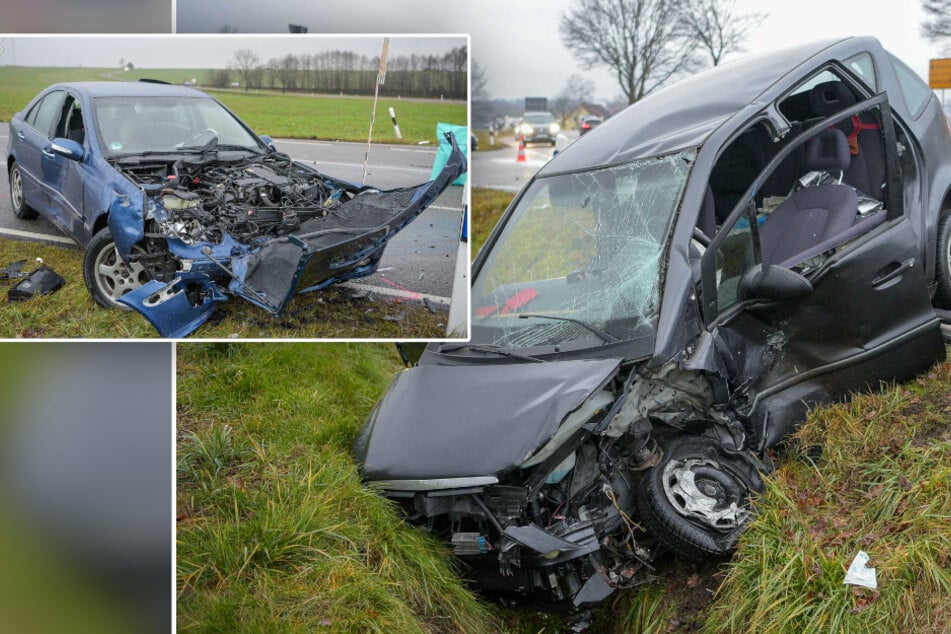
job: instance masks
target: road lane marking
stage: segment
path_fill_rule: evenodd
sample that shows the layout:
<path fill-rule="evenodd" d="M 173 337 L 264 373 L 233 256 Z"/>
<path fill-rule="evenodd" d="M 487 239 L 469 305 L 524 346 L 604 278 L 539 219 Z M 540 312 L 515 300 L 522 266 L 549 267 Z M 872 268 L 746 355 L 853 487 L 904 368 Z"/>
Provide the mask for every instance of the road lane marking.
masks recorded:
<path fill-rule="evenodd" d="M 386 148 L 390 151 L 397 152 L 418 153 L 435 154 L 435 151 L 433 150 L 402 148 Z"/>
<path fill-rule="evenodd" d="M 435 295 L 422 293 L 394 288 L 383 287 L 351 281 L 341 283 L 340 286 L 350 288 L 355 290 L 368 291 L 383 295 L 418 301 L 425 299 L 431 302 L 449 305 L 451 304 L 451 298 Z"/>
<path fill-rule="evenodd" d="M 365 147 L 365 144 L 359 142 L 337 141 L 298 140 L 294 139 L 274 139 L 274 143 L 284 143 L 306 145 L 331 146 L 338 146 L 351 145 L 357 147 Z M 437 153 L 435 148 L 429 150 L 420 148 L 404 148 L 387 144 L 378 144 L 372 148 L 375 149 L 403 152 L 418 152 L 432 154 Z"/>
<path fill-rule="evenodd" d="M 73 246 L 77 246 L 75 241 L 67 237 L 26 231 L 8 228 L 0 228 L 0 235 L 6 235 L 12 237 L 27 238 L 33 240 L 38 240 L 65 244 Z"/>
<path fill-rule="evenodd" d="M 321 141 L 309 141 L 301 140 L 279 139 L 275 139 L 273 143 L 281 143 L 306 145 L 327 146 L 332 146 L 337 145 L 333 142 Z"/>
<path fill-rule="evenodd" d="M 376 165 L 370 164 L 370 170 L 384 169 L 391 170 L 403 171 L 422 172 L 427 173 L 431 172 L 431 168 L 419 168 L 383 165 Z M 345 162 L 325 161 L 321 160 L 312 162 L 316 165 L 331 165 L 353 167 L 357 167 L 362 168 L 362 163 Z"/>

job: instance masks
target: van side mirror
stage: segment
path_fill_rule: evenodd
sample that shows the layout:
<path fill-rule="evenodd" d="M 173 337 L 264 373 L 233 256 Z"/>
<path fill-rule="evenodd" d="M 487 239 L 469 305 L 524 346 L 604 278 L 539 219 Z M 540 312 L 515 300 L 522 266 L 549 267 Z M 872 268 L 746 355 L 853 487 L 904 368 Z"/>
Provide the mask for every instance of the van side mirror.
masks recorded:
<path fill-rule="evenodd" d="M 741 300 L 772 300 L 784 301 L 805 298 L 813 292 L 812 284 L 804 276 L 789 269 L 774 265 L 769 265 L 764 269 L 760 264 L 745 273 L 739 283 L 738 296 Z"/>

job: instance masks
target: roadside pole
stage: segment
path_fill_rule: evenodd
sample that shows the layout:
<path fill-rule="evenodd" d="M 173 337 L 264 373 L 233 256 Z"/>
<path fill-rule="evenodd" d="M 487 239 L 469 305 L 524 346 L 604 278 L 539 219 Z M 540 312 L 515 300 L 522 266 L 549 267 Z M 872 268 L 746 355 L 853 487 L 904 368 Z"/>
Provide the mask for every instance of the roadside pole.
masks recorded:
<path fill-rule="evenodd" d="M 374 97 L 370 121 L 367 146 L 363 166 L 363 175 L 362 184 L 366 184 L 366 179 L 368 168 L 368 161 L 372 138 L 373 128 L 377 106 L 379 87 L 384 84 L 385 79 L 387 58 L 389 42 L 389 38 L 385 37 L 383 40 L 379 69 L 374 91 Z"/>
<path fill-rule="evenodd" d="M 463 206 L 462 222 L 451 297 L 449 315 L 447 320 L 446 335 L 450 337 L 462 335 L 471 336 L 467 329 L 469 312 L 469 281 L 470 259 L 468 238 L 469 216 L 470 207 L 469 202 L 469 184 L 472 179 L 466 179 L 463 192 Z"/>

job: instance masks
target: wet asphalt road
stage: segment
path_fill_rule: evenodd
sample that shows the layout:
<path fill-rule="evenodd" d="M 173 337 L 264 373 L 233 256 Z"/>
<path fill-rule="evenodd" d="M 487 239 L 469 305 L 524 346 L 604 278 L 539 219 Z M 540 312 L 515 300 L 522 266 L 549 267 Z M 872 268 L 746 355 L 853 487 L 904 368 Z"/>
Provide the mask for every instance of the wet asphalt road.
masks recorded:
<path fill-rule="evenodd" d="M 448 305 L 452 287 L 463 204 L 463 187 L 451 186 L 437 201 L 390 241 L 375 275 L 355 281 L 351 285 L 371 286 L 376 294 L 420 300 L 424 298 Z M 429 180 L 436 152 L 435 147 L 375 145 L 370 150 L 367 184 L 385 189 L 421 184 Z M 363 162 L 367 144 L 340 142 L 277 140 L 275 146 L 295 159 L 316 164 L 318 169 L 328 175 L 359 183 L 363 178 Z M 18 220 L 12 213 L 9 188 L 5 175 L 0 181 L 0 239 L 7 238 L 45 242 L 64 245 L 76 245 L 73 241 L 42 217 L 31 221 Z M 0 123 L 0 142 L 5 158 L 9 129 L 7 123 Z"/>
<path fill-rule="evenodd" d="M 505 148 L 494 151 L 480 151 L 473 154 L 472 169 L 472 184 L 476 187 L 483 187 L 514 192 L 519 191 L 541 167 L 551 159 L 555 150 L 562 151 L 578 138 L 577 129 L 559 133 L 554 148 L 547 144 L 529 144 L 526 148 L 526 162 L 517 162 L 517 144 L 507 137 L 504 143 Z M 503 143 L 498 138 L 496 144 Z"/>

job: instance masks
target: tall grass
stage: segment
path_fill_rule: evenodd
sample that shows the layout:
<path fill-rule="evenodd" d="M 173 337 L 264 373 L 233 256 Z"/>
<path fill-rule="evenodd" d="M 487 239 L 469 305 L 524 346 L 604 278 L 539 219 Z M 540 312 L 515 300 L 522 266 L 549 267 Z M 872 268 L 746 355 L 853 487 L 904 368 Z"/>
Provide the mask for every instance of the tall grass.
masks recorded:
<path fill-rule="evenodd" d="M 187 344 L 179 346 L 178 624 L 182 631 L 295 632 L 499 632 L 528 633 L 569 631 L 573 619 L 529 610 L 498 609 L 474 598 L 451 569 L 447 549 L 421 531 L 404 526 L 390 503 L 362 487 L 349 452 L 353 438 L 399 365 L 392 346 L 359 344 Z M 943 363 L 916 381 L 813 412 L 768 482 L 757 517 L 730 563 L 699 565 L 669 559 L 658 562 L 653 583 L 618 592 L 593 613 L 591 632 L 843 632 L 947 632 L 951 615 L 951 363 Z M 878 572 L 879 592 L 842 585 L 846 568 L 859 549 L 869 553 Z"/>
<path fill-rule="evenodd" d="M 513 198 L 514 194 L 491 189 L 477 187 L 472 189 L 471 195 L 472 225 L 472 252 L 474 256 L 478 253 L 496 224 Z"/>
<path fill-rule="evenodd" d="M 498 628 L 492 610 L 472 597 L 449 566 L 448 552 L 426 534 L 403 525 L 391 503 L 362 487 L 349 453 L 353 438 L 400 363 L 392 345 L 315 345 L 231 346 L 191 344 L 180 346 L 179 361 L 178 622 L 182 631 L 211 631 L 490 632 Z"/>
<path fill-rule="evenodd" d="M 814 411 L 794 439 L 800 448 L 768 481 L 758 517 L 743 538 L 707 623 L 707 631 L 756 632 L 947 632 L 951 622 L 951 364 L 945 363 L 909 385 L 855 398 L 851 403 Z M 844 572 L 859 549 L 868 552 L 878 577 L 878 591 L 843 585 Z"/>

